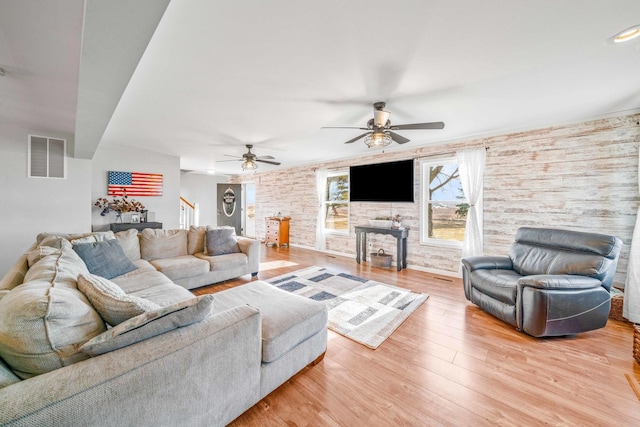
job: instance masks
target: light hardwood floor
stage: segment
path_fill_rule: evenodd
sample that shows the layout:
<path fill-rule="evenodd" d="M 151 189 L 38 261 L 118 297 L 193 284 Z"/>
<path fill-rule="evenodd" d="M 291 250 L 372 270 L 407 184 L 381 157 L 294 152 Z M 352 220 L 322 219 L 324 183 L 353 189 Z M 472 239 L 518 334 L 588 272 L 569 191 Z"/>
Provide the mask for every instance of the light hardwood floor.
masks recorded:
<path fill-rule="evenodd" d="M 640 367 L 632 357 L 633 339 L 632 327 L 628 323 L 610 320 L 605 328 L 571 337 L 537 339 L 518 332 L 512 327 L 483 312 L 465 299 L 460 279 L 412 270 L 379 269 L 366 264 L 358 265 L 354 259 L 298 248 L 275 248 L 262 245 L 261 250 L 262 268 L 258 278 L 263 280 L 308 266 L 317 265 L 429 294 L 429 298 L 377 349 L 373 350 L 329 331 L 326 357 L 318 365 L 304 369 L 233 422 L 232 426 L 418 426 L 429 425 L 460 426 L 489 426 L 502 425 L 525 426 L 551 425 L 572 426 L 640 426 L 640 403 L 624 374 L 640 377 Z M 211 293 L 248 282 L 252 279 L 248 276 L 195 290 L 196 294 Z"/>

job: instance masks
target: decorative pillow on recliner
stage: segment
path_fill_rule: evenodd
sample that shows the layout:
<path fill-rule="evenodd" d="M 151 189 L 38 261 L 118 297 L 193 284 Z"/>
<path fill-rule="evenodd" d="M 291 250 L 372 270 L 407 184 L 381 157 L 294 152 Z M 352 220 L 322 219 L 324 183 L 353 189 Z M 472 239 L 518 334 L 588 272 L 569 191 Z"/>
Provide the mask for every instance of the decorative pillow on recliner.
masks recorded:
<path fill-rule="evenodd" d="M 221 228 L 219 229 L 214 229 L 206 231 L 206 247 L 208 256 L 213 256 L 234 253 L 241 253 L 235 234 L 235 230 L 231 228 Z"/>
<path fill-rule="evenodd" d="M 131 318 L 150 311 L 160 308 L 160 306 L 153 302 L 142 298 L 131 295 L 127 295 L 118 285 L 102 277 L 93 274 L 83 275 L 78 276 L 77 287 L 84 294 L 105 322 L 112 326 L 117 325 Z"/>
<path fill-rule="evenodd" d="M 142 314 L 120 324 L 95 337 L 84 344 L 80 350 L 91 356 L 95 356 L 115 350 L 153 337 L 175 329 L 201 321 L 211 314 L 214 300 L 214 295 L 204 295 L 183 301 Z"/>
<path fill-rule="evenodd" d="M 80 256 L 85 263 L 90 273 L 109 279 L 125 274 L 137 268 L 125 254 L 118 240 L 114 239 L 97 242 L 77 244 L 73 246 L 74 251 Z"/>

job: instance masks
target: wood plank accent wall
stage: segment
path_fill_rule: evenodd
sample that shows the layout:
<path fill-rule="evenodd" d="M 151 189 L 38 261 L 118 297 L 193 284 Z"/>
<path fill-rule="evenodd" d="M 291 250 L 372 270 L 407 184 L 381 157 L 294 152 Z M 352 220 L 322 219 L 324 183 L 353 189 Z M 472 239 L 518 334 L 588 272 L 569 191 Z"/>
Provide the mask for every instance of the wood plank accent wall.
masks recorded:
<path fill-rule="evenodd" d="M 254 182 L 256 186 L 256 233 L 258 238 L 264 238 L 264 218 L 280 212 L 291 217 L 290 230 L 290 244 L 313 248 L 315 244 L 315 233 L 318 208 L 315 185 L 315 169 L 343 170 L 352 165 L 416 158 L 415 203 L 352 203 L 350 209 L 350 229 L 348 235 L 328 235 L 326 241 L 327 251 L 355 255 L 355 237 L 353 226 L 367 223 L 377 216 L 402 215 L 404 225 L 410 227 L 408 243 L 408 264 L 413 267 L 458 275 L 460 270 L 460 250 L 420 244 L 420 159 L 454 154 L 457 150 L 481 147 L 487 148 L 484 188 L 484 246 L 486 255 L 506 255 L 516 230 L 520 226 L 548 227 L 613 234 L 621 238 L 624 243 L 613 286 L 624 287 L 630 245 L 638 203 L 638 148 L 640 144 L 640 113 L 471 140 L 435 144 L 420 148 L 382 153 L 378 151 L 369 156 L 242 176 L 232 176 L 232 182 Z M 371 234 L 372 250 L 382 248 L 395 256 L 395 238 Z"/>

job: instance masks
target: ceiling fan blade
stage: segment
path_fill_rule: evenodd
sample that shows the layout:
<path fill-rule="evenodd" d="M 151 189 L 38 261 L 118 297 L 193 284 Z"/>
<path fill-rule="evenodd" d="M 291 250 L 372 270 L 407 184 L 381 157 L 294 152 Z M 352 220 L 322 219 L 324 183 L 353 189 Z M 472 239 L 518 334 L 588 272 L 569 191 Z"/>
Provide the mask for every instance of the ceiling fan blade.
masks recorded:
<path fill-rule="evenodd" d="M 274 160 L 272 159 L 276 159 L 272 156 L 268 155 L 266 156 L 261 156 L 256 158 L 256 160 L 269 159 Z"/>
<path fill-rule="evenodd" d="M 259 158 L 256 158 L 255 161 L 270 164 L 275 165 L 279 165 L 282 163 L 278 162 L 266 160 L 263 160 Z"/>
<path fill-rule="evenodd" d="M 369 128 L 357 127 L 322 127 L 322 129 L 328 128 L 339 129 L 356 129 L 365 130 L 369 130 Z"/>
<path fill-rule="evenodd" d="M 409 142 L 410 140 L 398 134 L 393 132 L 389 132 L 389 133 L 391 137 L 395 142 L 399 144 L 403 144 Z"/>
<path fill-rule="evenodd" d="M 395 130 L 409 130 L 432 129 L 444 129 L 444 122 L 430 122 L 428 123 L 405 124 L 403 125 L 392 125 L 390 129 Z"/>
<path fill-rule="evenodd" d="M 236 158 L 238 158 L 238 156 L 232 155 L 224 154 L 224 156 Z"/>
<path fill-rule="evenodd" d="M 226 160 L 218 160 L 215 162 L 222 162 L 239 161 L 244 161 L 244 159 L 236 158 L 238 159 Z"/>
<path fill-rule="evenodd" d="M 345 144 L 353 143 L 354 142 L 373 132 L 369 131 L 371 132 L 366 132 L 350 140 L 345 142 Z"/>

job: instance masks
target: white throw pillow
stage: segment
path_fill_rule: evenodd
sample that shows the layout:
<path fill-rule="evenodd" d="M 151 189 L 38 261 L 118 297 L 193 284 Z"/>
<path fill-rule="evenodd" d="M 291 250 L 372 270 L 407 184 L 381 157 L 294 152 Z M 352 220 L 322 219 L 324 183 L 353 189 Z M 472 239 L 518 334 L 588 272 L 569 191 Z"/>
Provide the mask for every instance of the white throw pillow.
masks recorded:
<path fill-rule="evenodd" d="M 117 325 L 131 318 L 146 312 L 158 309 L 160 306 L 153 302 L 136 296 L 128 295 L 117 285 L 109 280 L 99 276 L 91 274 L 82 274 L 77 277 L 78 288 L 88 299 L 105 322 L 112 326 Z"/>
<path fill-rule="evenodd" d="M 95 356 L 133 344 L 180 327 L 186 326 L 203 320 L 211 314 L 214 300 L 214 295 L 204 295 L 183 301 L 142 314 L 120 324 L 95 337 L 83 345 L 80 350 L 91 356 Z"/>

